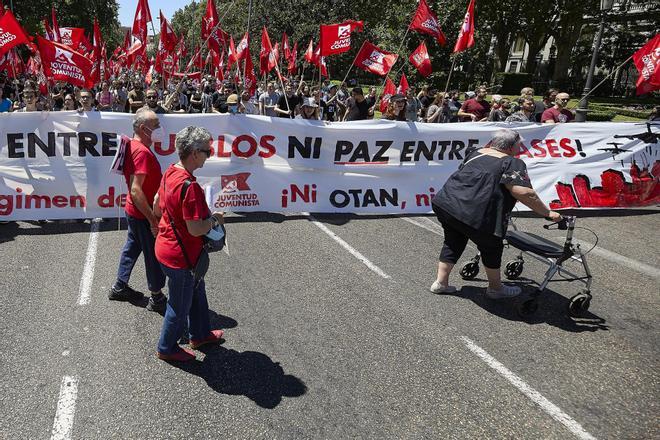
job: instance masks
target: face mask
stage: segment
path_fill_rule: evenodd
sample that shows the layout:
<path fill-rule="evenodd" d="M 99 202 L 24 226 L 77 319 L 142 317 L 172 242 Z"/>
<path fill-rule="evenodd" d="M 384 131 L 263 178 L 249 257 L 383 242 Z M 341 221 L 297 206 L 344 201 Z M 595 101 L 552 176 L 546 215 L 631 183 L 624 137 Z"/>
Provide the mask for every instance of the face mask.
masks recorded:
<path fill-rule="evenodd" d="M 152 143 L 157 143 L 155 142 L 161 143 L 163 142 L 164 134 L 162 127 L 158 127 L 158 128 L 151 130 L 151 134 L 150 136 Z"/>
<path fill-rule="evenodd" d="M 228 106 L 229 113 L 236 114 L 238 111 L 238 106 L 236 105 L 232 105 Z"/>

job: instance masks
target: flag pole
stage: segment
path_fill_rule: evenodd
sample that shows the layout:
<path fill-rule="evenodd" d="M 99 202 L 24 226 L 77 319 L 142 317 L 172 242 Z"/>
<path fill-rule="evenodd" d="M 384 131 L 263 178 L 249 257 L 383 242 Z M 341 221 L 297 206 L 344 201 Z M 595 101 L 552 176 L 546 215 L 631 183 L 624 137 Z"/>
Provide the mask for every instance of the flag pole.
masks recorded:
<path fill-rule="evenodd" d="M 350 66 L 341 83 L 340 82 L 340 86 L 345 82 L 355 64 L 355 60 L 357 57 L 357 53 L 353 60 L 351 65 Z M 360 47 L 359 51 L 358 49 L 358 54 L 360 53 L 363 47 L 366 42 L 366 40 L 365 40 Z"/>
<path fill-rule="evenodd" d="M 249 4 L 248 15 L 247 24 L 248 46 L 246 50 L 249 52 L 247 53 L 248 57 L 251 57 L 249 45 L 249 38 L 250 24 L 251 18 L 252 4 L 252 0 L 249 0 Z M 245 60 L 243 60 L 244 62 L 243 74 L 243 78 L 245 78 L 246 74 L 247 64 Z M 244 81 L 243 79 L 241 91 L 242 90 L 244 90 L 245 86 Z M 258 96 L 257 99 L 258 101 Z"/>
<path fill-rule="evenodd" d="M 446 84 L 444 92 L 444 94 L 446 94 L 448 90 L 451 78 L 455 65 L 458 54 L 453 57 L 453 59 Z"/>
<path fill-rule="evenodd" d="M 632 55 L 628 58 L 622 63 L 614 69 L 600 82 L 594 87 L 590 89 L 588 93 L 581 97 L 582 98 L 575 103 L 569 110 L 571 110 L 575 108 L 581 101 L 589 96 L 600 86 L 620 69 L 633 58 L 633 55 Z"/>
<path fill-rule="evenodd" d="M 14 78 L 14 84 L 16 96 L 16 98 L 17 102 L 20 98 L 20 94 L 18 86 L 18 79 L 16 73 L 14 63 L 15 65 L 15 57 L 17 56 L 13 47 L 10 52 L 12 53 L 12 59 L 11 66 Z M 46 84 L 48 89 L 48 80 L 48 79 L 46 79 Z M 43 62 L 41 63 L 42 67 L 42 73 L 43 71 Z M 48 91 L 50 97 L 50 93 L 49 88 Z"/>
<path fill-rule="evenodd" d="M 381 87 L 380 91 L 375 100 L 374 107 L 374 117 L 375 115 L 375 107 L 379 100 L 382 96 L 382 92 L 385 86 L 387 80 L 392 69 L 390 68 Z M 396 52 L 397 56 L 397 62 L 400 56 L 399 53 L 403 46 L 406 40 L 408 34 L 410 30 L 410 26 L 409 24 L 406 31 Z M 402 68 L 398 70 L 395 74 L 395 76 L 397 75 L 399 71 L 404 67 L 402 65 Z M 404 65 L 405 67 L 405 62 Z"/>

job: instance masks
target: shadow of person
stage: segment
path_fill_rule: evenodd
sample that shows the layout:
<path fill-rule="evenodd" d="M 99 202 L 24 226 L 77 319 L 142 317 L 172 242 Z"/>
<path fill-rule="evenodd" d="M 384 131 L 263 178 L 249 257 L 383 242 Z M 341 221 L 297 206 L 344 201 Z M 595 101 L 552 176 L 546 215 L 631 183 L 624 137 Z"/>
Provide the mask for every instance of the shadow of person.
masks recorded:
<path fill-rule="evenodd" d="M 529 299 L 533 286 L 527 286 L 523 283 L 519 284 L 523 289 L 523 293 L 516 298 L 495 300 L 485 297 L 485 288 L 470 285 L 464 286 L 454 295 L 471 301 L 486 311 L 506 320 L 523 322 L 533 325 L 544 323 L 566 331 L 579 333 L 587 331 L 594 332 L 600 330 L 609 330 L 606 320 L 588 311 L 576 318 L 568 316 L 567 312 L 569 299 L 547 288 L 538 297 L 539 302 L 538 311 L 529 317 L 521 317 L 518 311 L 518 306 L 524 301 Z M 524 283 L 526 280 L 521 279 Z"/>
<path fill-rule="evenodd" d="M 241 395 L 250 399 L 262 408 L 272 409 L 278 406 L 284 397 L 299 397 L 305 394 L 307 390 L 305 383 L 295 376 L 286 374 L 278 362 L 274 362 L 271 358 L 261 352 L 247 351 L 241 352 L 216 345 L 205 347 L 201 349 L 206 355 L 203 361 L 196 360 L 185 363 L 171 363 L 177 368 L 200 377 L 205 380 L 209 387 L 218 393 L 230 395 Z"/>
<path fill-rule="evenodd" d="M 211 329 L 225 329 L 234 328 L 238 326 L 238 322 L 234 319 L 230 317 L 216 313 L 214 310 L 209 309 L 209 320 Z M 185 321 L 183 334 L 179 340 L 179 345 L 184 345 L 189 343 L 188 325 Z M 164 313 L 161 315 L 164 316 Z"/>

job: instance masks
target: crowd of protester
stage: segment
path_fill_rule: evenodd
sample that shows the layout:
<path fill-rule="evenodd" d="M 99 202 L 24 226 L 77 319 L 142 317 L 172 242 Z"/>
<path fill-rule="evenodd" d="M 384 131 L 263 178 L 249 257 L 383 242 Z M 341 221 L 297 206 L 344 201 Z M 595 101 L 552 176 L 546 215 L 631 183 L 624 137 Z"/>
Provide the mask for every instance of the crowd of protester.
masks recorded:
<path fill-rule="evenodd" d="M 418 89 L 411 85 L 404 93 L 386 97 L 385 112 L 380 112 L 382 98 L 373 85 L 367 89 L 357 86 L 349 88 L 346 83 L 332 84 L 328 79 L 321 84 L 309 84 L 299 78 L 293 79 L 282 87 L 279 81 L 261 82 L 254 93 L 242 90 L 229 81 L 218 81 L 212 75 L 195 80 L 186 77 L 169 79 L 166 84 L 162 79 L 156 78 L 148 84 L 143 77 L 124 74 L 117 78 L 103 82 L 95 89 L 82 89 L 66 83 L 57 83 L 45 92 L 39 89 L 35 76 L 12 80 L 0 75 L 0 112 L 57 111 L 67 110 L 135 113 L 140 107 L 148 107 L 158 114 L 169 113 L 216 113 L 262 115 L 275 117 L 322 120 L 331 122 L 363 120 L 378 117 L 389 120 L 434 123 L 479 122 L 527 122 L 560 123 L 574 121 L 575 115 L 567 106 L 570 94 L 554 89 L 547 90 L 541 100 L 535 98 L 534 88 L 526 87 L 521 90 L 520 97 L 512 100 L 497 94 L 490 95 L 486 84 L 464 93 L 454 90 L 445 93 L 427 85 Z M 658 119 L 657 109 L 650 119 Z"/>

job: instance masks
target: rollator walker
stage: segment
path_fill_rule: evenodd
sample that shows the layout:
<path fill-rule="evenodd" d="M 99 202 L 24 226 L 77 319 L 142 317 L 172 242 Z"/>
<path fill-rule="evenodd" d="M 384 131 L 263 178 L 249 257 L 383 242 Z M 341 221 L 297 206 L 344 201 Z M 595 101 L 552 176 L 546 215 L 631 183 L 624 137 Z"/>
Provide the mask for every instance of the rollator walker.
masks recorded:
<path fill-rule="evenodd" d="M 508 280 L 515 280 L 519 278 L 524 268 L 523 253 L 549 266 L 544 278 L 528 299 L 518 305 L 518 313 L 523 317 L 528 317 L 534 314 L 538 308 L 538 298 L 550 282 L 570 282 L 577 281 L 584 285 L 584 289 L 580 290 L 577 294 L 570 298 L 567 310 L 570 317 L 577 317 L 588 311 L 592 297 L 591 292 L 592 275 L 586 260 L 586 253 L 582 252 L 579 244 L 572 241 L 576 223 L 576 216 L 565 216 L 560 221 L 542 226 L 550 231 L 556 224 L 558 230 L 567 230 L 566 238 L 563 244 L 559 244 L 534 234 L 518 231 L 514 223 L 513 230 L 507 231 L 505 238 L 506 247 L 511 246 L 520 250 L 520 254 L 513 260 L 506 263 L 504 274 Z M 479 272 L 480 255 L 478 254 L 461 268 L 460 274 L 464 280 L 473 280 Z M 564 268 L 563 264 L 570 260 L 578 261 L 584 269 L 584 276 L 578 276 Z M 559 275 L 561 279 L 554 280 L 555 275 Z"/>

